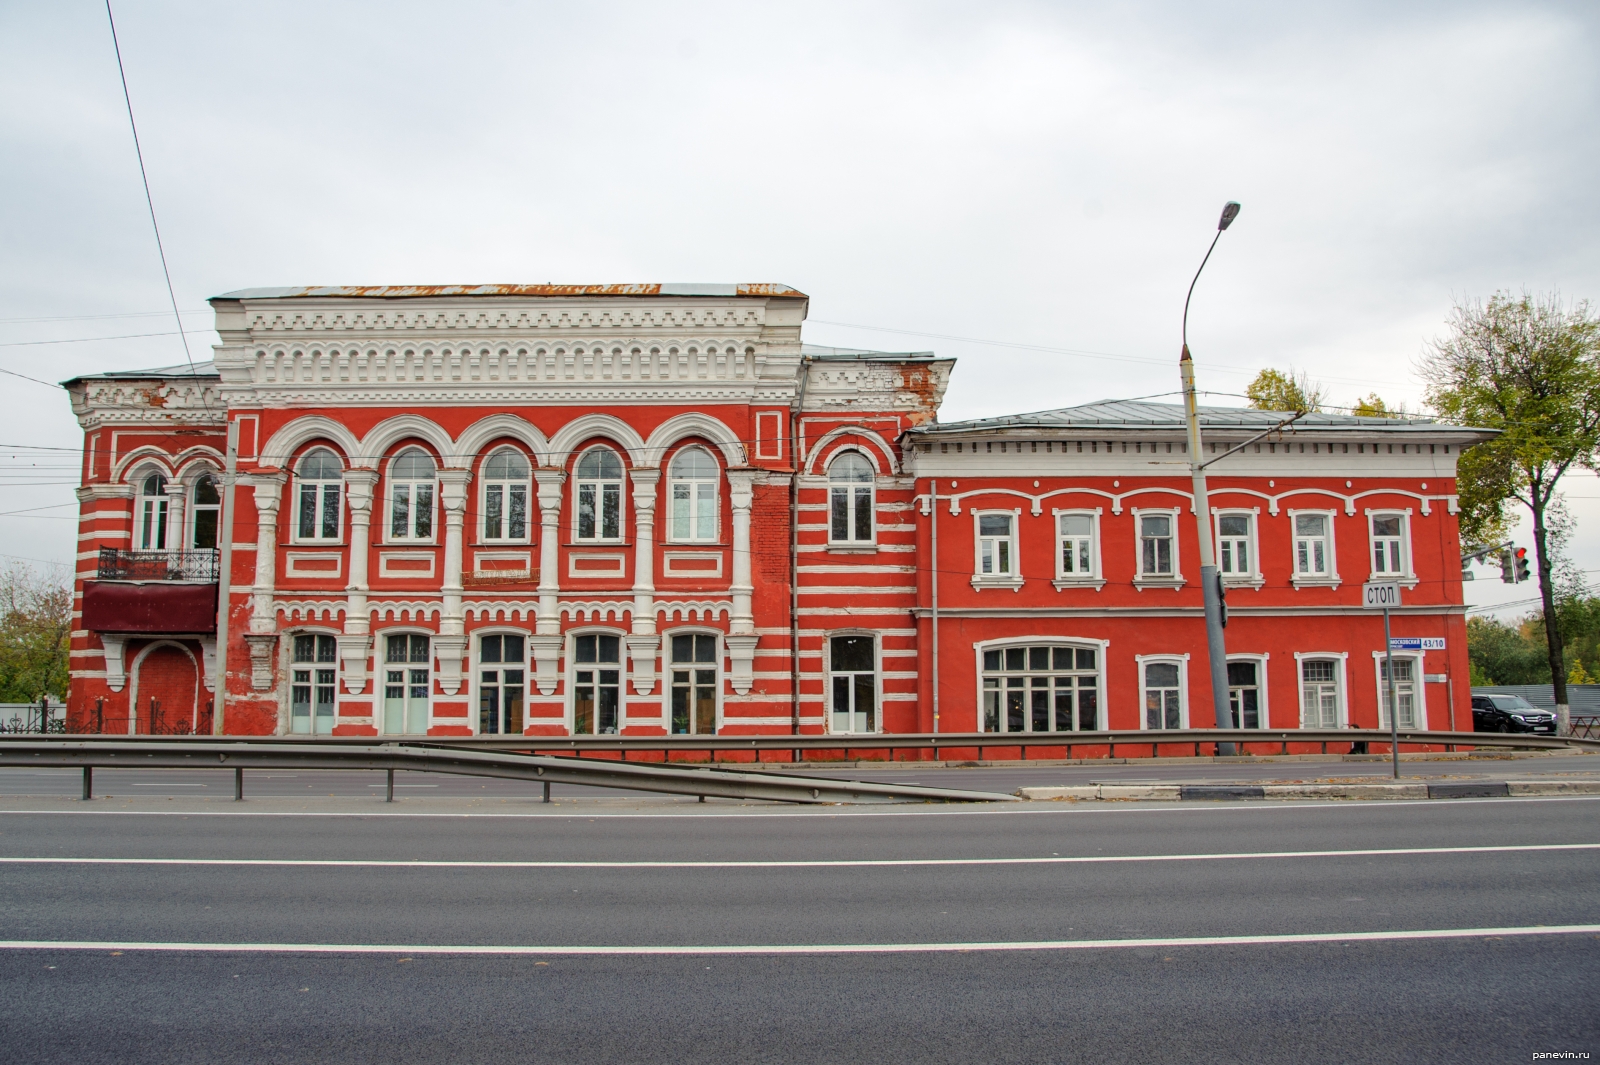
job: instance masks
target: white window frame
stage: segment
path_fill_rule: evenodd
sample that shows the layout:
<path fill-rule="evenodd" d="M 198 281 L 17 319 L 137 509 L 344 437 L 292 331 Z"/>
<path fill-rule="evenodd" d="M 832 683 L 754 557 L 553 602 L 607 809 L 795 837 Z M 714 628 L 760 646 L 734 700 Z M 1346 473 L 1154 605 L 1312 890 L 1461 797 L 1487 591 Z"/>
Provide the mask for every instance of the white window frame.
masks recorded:
<path fill-rule="evenodd" d="M 482 638 L 498 636 L 518 636 L 524 640 L 524 648 L 521 668 L 523 672 L 523 732 L 515 735 L 525 735 L 532 722 L 530 718 L 530 693 L 538 692 L 534 679 L 534 662 L 530 640 L 531 634 L 528 630 L 502 625 L 473 630 L 468 637 L 468 657 L 471 667 L 469 694 L 469 722 L 473 735 L 485 734 L 481 732 L 481 702 L 482 672 L 492 666 L 498 674 L 508 667 L 517 668 L 513 663 L 483 663 L 482 658 Z M 503 689 L 505 685 L 502 678 L 498 686 Z M 502 736 L 514 735 L 510 733 L 497 733 Z M 501 714 L 503 720 L 504 711 L 502 702 Z"/>
<path fill-rule="evenodd" d="M 1415 708 L 1415 724 L 1411 726 L 1401 726 L 1422 730 L 1427 730 L 1426 686 L 1424 669 L 1425 657 L 1423 652 L 1393 652 L 1393 660 L 1410 660 L 1413 664 L 1413 678 L 1411 682 L 1414 690 Z M 1387 686 L 1383 680 L 1383 662 L 1387 654 L 1383 650 L 1373 651 L 1374 675 L 1378 696 L 1378 728 L 1385 729 L 1389 727 L 1388 720 Z"/>
<path fill-rule="evenodd" d="M 601 626 L 585 626 L 567 630 L 563 651 L 566 661 L 565 680 L 564 719 L 567 735 L 610 735 L 597 732 L 581 734 L 575 732 L 577 673 L 580 668 L 587 667 L 598 671 L 599 667 L 610 663 L 577 663 L 576 644 L 579 636 L 613 636 L 618 638 L 618 692 L 617 735 L 621 736 L 631 723 L 628 718 L 629 684 L 627 632 L 613 627 Z M 595 711 L 598 716 L 598 700 Z"/>
<path fill-rule="evenodd" d="M 133 551 L 166 551 L 173 535 L 170 496 L 168 492 L 172 479 L 165 471 L 158 468 L 144 467 L 135 478 L 135 521 Z M 151 496 L 145 493 L 146 483 L 153 477 L 160 478 L 159 491 Z"/>
<path fill-rule="evenodd" d="M 1254 664 L 1257 668 L 1257 688 L 1259 695 L 1258 715 L 1260 724 L 1256 727 L 1263 730 L 1271 728 L 1269 701 L 1268 667 L 1271 653 L 1231 653 L 1226 655 L 1226 661 L 1230 664 L 1237 662 Z M 1245 728 L 1241 720 L 1240 728 Z"/>
<path fill-rule="evenodd" d="M 674 636 L 711 636 L 715 641 L 716 649 L 712 666 L 715 671 L 715 730 L 719 735 L 724 725 L 724 676 L 723 663 L 725 656 L 722 631 L 704 626 L 688 626 L 665 630 L 662 634 L 661 656 L 662 660 L 662 716 L 660 724 L 666 734 L 672 735 L 672 709 L 671 705 L 673 682 L 671 674 L 675 666 L 672 656 L 672 640 Z M 691 706 L 690 715 L 693 722 L 693 710 Z M 692 668 L 704 664 L 690 664 Z M 705 735 L 692 732 L 688 735 Z"/>
<path fill-rule="evenodd" d="M 986 652 L 995 651 L 1003 652 L 1010 648 L 1047 646 L 1051 648 L 1095 649 L 1097 666 L 1096 700 L 1097 714 L 1096 729 L 1079 731 L 1100 731 L 1108 729 L 1109 718 L 1107 674 L 1108 670 L 1107 657 L 1110 640 L 1082 637 L 1010 637 L 973 643 L 976 686 L 976 714 L 973 731 L 983 732 L 985 666 L 984 657 Z M 1020 734 L 998 731 L 987 735 L 1016 735 Z"/>
<path fill-rule="evenodd" d="M 1304 723 L 1306 711 L 1304 665 L 1305 660 L 1333 660 L 1338 662 L 1336 673 L 1336 728 L 1349 728 L 1349 712 L 1347 667 L 1348 651 L 1310 651 L 1306 652 L 1295 652 L 1297 701 L 1299 715 L 1297 728 L 1322 728 L 1321 724 L 1309 727 Z"/>
<path fill-rule="evenodd" d="M 666 498 L 666 543 L 705 544 L 720 542 L 721 518 L 720 505 L 722 468 L 709 448 L 698 445 L 690 445 L 677 451 L 669 462 Z M 715 471 L 710 478 L 698 477 L 687 478 L 675 476 L 673 468 L 681 458 L 689 452 L 698 452 L 706 456 Z M 700 535 L 696 532 L 702 500 L 697 488 L 707 484 L 711 485 L 709 535 Z M 688 533 L 680 535 L 677 530 L 677 496 L 680 485 L 687 490 L 688 512 L 687 517 Z"/>
<path fill-rule="evenodd" d="M 1409 587 L 1417 583 L 1412 557 L 1412 543 L 1411 530 L 1412 508 L 1394 508 L 1390 509 L 1367 509 L 1365 513 L 1368 527 L 1368 558 L 1371 571 L 1370 579 L 1374 581 L 1385 580 L 1397 581 Z M 1380 570 L 1375 566 L 1377 539 L 1375 532 L 1375 520 L 1389 517 L 1400 518 L 1400 534 L 1398 538 L 1401 558 L 1401 567 L 1398 571 Z"/>
<path fill-rule="evenodd" d="M 839 449 L 830 456 L 824 476 L 827 487 L 826 527 L 828 531 L 828 542 L 830 546 L 848 548 L 868 548 L 876 546 L 877 520 L 877 485 L 878 467 L 872 456 L 859 447 L 847 446 Z M 832 479 L 832 471 L 835 464 L 846 454 L 857 454 L 873 472 L 872 480 L 868 481 L 838 481 L 840 487 L 849 486 L 846 501 L 847 528 L 853 535 L 843 539 L 835 538 L 833 532 L 834 497 L 835 483 Z M 870 536 L 865 539 L 852 538 L 859 521 L 859 503 L 857 499 L 857 486 L 866 485 L 870 490 L 869 523 Z"/>
<path fill-rule="evenodd" d="M 439 526 L 441 514 L 440 495 L 439 460 L 424 448 L 412 445 L 405 447 L 388 460 L 384 488 L 384 531 L 383 542 L 406 545 L 432 545 L 439 542 Z M 397 463 L 404 457 L 414 453 L 424 455 L 433 466 L 433 476 L 427 479 L 407 478 L 398 481 L 394 473 Z M 408 493 L 408 522 L 406 535 L 397 535 L 393 530 L 395 490 L 401 484 L 413 486 Z M 421 509 L 417 504 L 417 486 L 429 485 L 429 533 L 427 537 L 410 535 L 416 529 L 416 518 Z"/>
<path fill-rule="evenodd" d="M 1177 664 L 1179 672 L 1180 728 L 1190 728 L 1190 708 L 1188 674 L 1189 653 L 1177 654 L 1136 655 L 1135 660 L 1138 676 L 1139 699 L 1138 704 L 1139 731 L 1149 731 L 1146 702 L 1148 687 L 1145 666 L 1152 664 Z"/>
<path fill-rule="evenodd" d="M 972 511 L 974 542 L 973 574 L 971 582 L 973 589 L 992 588 L 1007 588 L 1018 592 L 1024 583 L 1020 563 L 1020 530 L 1021 508 L 1009 509 L 990 508 Z M 1003 539 L 1009 550 L 1011 567 L 1008 573 L 987 573 L 982 573 L 984 540 L 1001 542 L 1001 538 L 981 534 L 981 519 L 986 516 L 1002 516 L 1009 518 L 1011 533 Z"/>
<path fill-rule="evenodd" d="M 300 636 L 325 637 L 335 640 L 335 656 L 331 666 L 334 673 L 334 692 L 332 726 L 337 727 L 339 720 L 339 692 L 343 682 L 342 657 L 338 654 L 337 639 L 339 632 L 325 628 L 298 628 L 285 631 L 281 636 L 286 637 L 284 650 L 285 674 L 282 734 L 293 735 L 294 675 L 296 670 L 309 667 L 311 672 L 331 664 L 317 662 L 303 663 L 295 660 L 295 639 Z M 312 697 L 309 704 L 308 723 L 310 731 L 298 735 L 328 735 L 332 733 L 316 733 L 315 689 L 319 686 L 313 676 L 310 683 Z"/>
<path fill-rule="evenodd" d="M 440 674 L 435 665 L 438 657 L 437 632 L 414 626 L 396 626 L 382 629 L 374 634 L 373 654 L 375 670 L 374 695 L 374 723 L 379 736 L 424 735 L 430 733 L 435 724 L 433 713 L 435 689 Z M 386 694 L 383 690 L 387 683 L 387 641 L 390 636 L 404 636 L 408 638 L 416 634 L 428 638 L 429 651 L 426 666 L 428 673 L 428 700 L 426 712 L 426 723 L 423 733 L 409 733 L 404 731 L 392 733 L 386 731 Z M 405 663 L 406 671 L 418 663 Z M 409 687 L 409 675 L 403 683 Z"/>
<path fill-rule="evenodd" d="M 348 467 L 339 453 L 324 445 L 317 445 L 308 449 L 296 462 L 292 480 L 293 498 L 290 533 L 290 542 L 298 544 L 337 545 L 343 542 L 344 525 L 343 520 L 348 497 L 348 490 L 344 475 L 348 472 Z M 300 471 L 311 454 L 318 451 L 325 451 L 334 458 L 341 471 L 338 479 L 303 479 Z M 321 519 L 328 504 L 327 495 L 328 486 L 336 486 L 338 499 L 335 509 L 335 535 L 327 538 L 319 533 L 323 526 Z M 313 536 L 301 535 L 304 486 L 316 486 L 314 510 L 312 517 Z"/>
<path fill-rule="evenodd" d="M 1134 586 L 1180 587 L 1187 582 L 1182 575 L 1180 526 L 1182 507 L 1168 508 L 1130 508 L 1134 527 L 1135 571 Z M 1143 543 L 1142 520 L 1144 516 L 1168 516 L 1171 520 L 1171 552 L 1172 574 L 1146 574 L 1143 569 Z"/>
<path fill-rule="evenodd" d="M 618 449 L 606 444 L 596 444 L 581 450 L 573 464 L 571 499 L 572 503 L 571 526 L 572 543 L 580 544 L 613 544 L 626 542 L 626 519 L 627 468 Z M 619 477 L 581 477 L 578 472 L 583 459 L 596 450 L 609 452 L 617 462 L 620 469 Z M 584 484 L 594 486 L 597 501 L 596 516 L 596 536 L 580 537 L 581 495 Z M 617 485 L 617 535 L 612 537 L 604 536 L 605 487 L 609 485 Z"/>
<path fill-rule="evenodd" d="M 515 447 L 505 445 L 494 449 L 482 461 L 478 498 L 479 504 L 477 529 L 479 542 L 492 545 L 525 544 L 532 542 L 532 530 L 538 524 L 537 511 L 538 506 L 532 476 L 534 464 L 527 454 Z M 529 471 L 527 479 L 512 479 L 490 478 L 488 471 L 489 462 L 497 456 L 508 452 L 519 457 Z M 524 533 L 521 537 L 509 535 L 510 505 L 511 488 L 523 487 L 524 495 Z M 490 488 L 498 486 L 502 488 L 502 519 L 505 535 L 490 537 L 488 524 Z"/>
<path fill-rule="evenodd" d="M 1212 508 L 1214 542 L 1219 573 L 1226 585 L 1259 588 L 1264 585 L 1259 544 L 1259 508 L 1234 508 Z M 1223 536 L 1221 532 L 1221 522 L 1224 517 L 1242 517 L 1248 518 L 1249 530 L 1245 543 L 1250 556 L 1248 569 L 1237 572 L 1223 571 Z M 1227 540 L 1236 540 L 1240 538 L 1229 536 Z"/>
<path fill-rule="evenodd" d="M 217 516 L 217 542 L 213 549 L 220 548 L 222 540 L 221 511 L 222 478 L 220 473 L 207 467 L 198 472 L 186 489 L 188 497 L 185 518 L 184 550 L 206 550 L 196 546 L 197 520 L 201 512 L 215 512 Z M 202 482 L 208 478 L 213 482 L 220 501 L 216 504 L 203 504 L 198 501 L 198 490 Z"/>
<path fill-rule="evenodd" d="M 1101 561 L 1101 516 L 1104 508 L 1064 508 L 1051 510 L 1054 526 L 1055 552 L 1055 578 L 1052 585 L 1057 589 L 1091 587 L 1098 591 L 1105 584 Z M 1065 535 L 1061 531 L 1061 519 L 1068 516 L 1088 517 L 1091 522 L 1089 537 L 1090 566 L 1088 572 L 1076 573 L 1066 573 L 1063 564 Z"/>
<path fill-rule="evenodd" d="M 882 640 L 880 633 L 871 630 L 857 629 L 828 630 L 824 636 L 823 654 L 825 659 L 823 706 L 826 733 L 838 735 L 876 735 L 882 733 L 884 721 Z M 853 676 L 861 671 L 851 670 L 836 674 L 832 657 L 832 639 L 844 637 L 868 638 L 872 644 L 874 695 L 874 728 L 866 732 L 840 732 L 835 729 L 833 701 L 833 683 L 836 675 Z"/>
<path fill-rule="evenodd" d="M 1338 510 L 1312 508 L 1308 509 L 1291 509 L 1286 512 L 1290 523 L 1290 568 L 1292 584 L 1296 587 L 1337 587 L 1342 583 L 1338 573 L 1336 532 Z M 1327 518 L 1326 550 L 1328 571 L 1324 574 L 1301 573 L 1298 568 L 1299 539 L 1297 531 L 1297 518 L 1301 515 L 1321 515 Z"/>

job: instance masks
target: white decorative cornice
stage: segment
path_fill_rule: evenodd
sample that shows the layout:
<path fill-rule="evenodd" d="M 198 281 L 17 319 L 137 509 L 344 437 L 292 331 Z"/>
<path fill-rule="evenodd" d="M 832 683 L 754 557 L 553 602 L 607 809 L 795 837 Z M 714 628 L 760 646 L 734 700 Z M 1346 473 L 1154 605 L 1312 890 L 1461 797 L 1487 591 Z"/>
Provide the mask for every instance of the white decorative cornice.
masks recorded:
<path fill-rule="evenodd" d="M 87 431 L 109 425 L 151 424 L 222 427 L 225 422 L 225 406 L 217 381 L 211 378 L 180 380 L 154 378 L 145 380 L 122 378 L 106 380 L 91 378 L 77 382 L 69 390 L 73 412 L 82 428 Z"/>

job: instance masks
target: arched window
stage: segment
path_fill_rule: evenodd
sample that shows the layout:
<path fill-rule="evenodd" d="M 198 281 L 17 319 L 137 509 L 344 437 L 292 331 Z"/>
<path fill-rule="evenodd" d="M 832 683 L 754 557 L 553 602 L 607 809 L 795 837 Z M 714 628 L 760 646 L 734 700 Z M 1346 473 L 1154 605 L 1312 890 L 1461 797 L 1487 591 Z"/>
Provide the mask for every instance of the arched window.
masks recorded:
<path fill-rule="evenodd" d="M 336 540 L 340 538 L 342 510 L 340 504 L 342 481 L 342 464 L 333 452 L 325 448 L 317 448 L 307 453 L 301 461 L 297 475 L 297 538 L 301 540 Z"/>
<path fill-rule="evenodd" d="M 504 448 L 491 455 L 484 464 L 482 505 L 483 523 L 482 538 L 486 541 L 522 541 L 527 539 L 527 512 L 530 493 L 530 468 L 526 457 L 514 449 Z"/>
<path fill-rule="evenodd" d="M 139 518 L 138 541 L 138 550 L 161 551 L 167 548 L 167 523 L 168 515 L 167 478 L 159 472 L 152 472 L 141 481 L 138 511 Z"/>
<path fill-rule="evenodd" d="M 585 452 L 577 462 L 575 483 L 576 539 L 580 541 L 621 539 L 622 464 L 616 453 L 605 447 L 595 447 Z"/>
<path fill-rule="evenodd" d="M 194 484 L 190 520 L 192 532 L 190 546 L 194 549 L 215 549 L 218 545 L 218 527 L 220 508 L 220 496 L 216 478 L 206 473 Z"/>
<path fill-rule="evenodd" d="M 875 469 L 862 453 L 851 450 L 839 454 L 830 465 L 828 475 L 830 486 L 830 541 L 836 543 L 871 543 L 874 538 L 874 495 Z"/>
<path fill-rule="evenodd" d="M 718 534 L 717 493 L 720 470 L 712 456 L 702 448 L 693 447 L 680 450 L 672 461 L 669 469 L 671 509 L 669 538 L 678 541 L 716 541 Z"/>
<path fill-rule="evenodd" d="M 390 519 L 389 526 L 390 538 L 397 540 L 432 540 L 436 467 L 432 458 L 422 450 L 413 448 L 403 452 L 391 462 L 389 481 Z"/>

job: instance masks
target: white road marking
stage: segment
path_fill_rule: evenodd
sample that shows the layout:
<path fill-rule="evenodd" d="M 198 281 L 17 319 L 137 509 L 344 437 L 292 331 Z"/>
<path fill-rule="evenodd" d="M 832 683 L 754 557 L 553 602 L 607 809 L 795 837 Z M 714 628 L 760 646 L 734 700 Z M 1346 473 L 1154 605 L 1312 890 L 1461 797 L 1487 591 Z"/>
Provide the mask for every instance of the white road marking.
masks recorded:
<path fill-rule="evenodd" d="M 1580 851 L 1600 850 L 1600 843 L 1562 844 L 1260 852 L 1241 852 L 1135 855 L 1045 856 L 998 858 L 960 858 L 682 861 L 420 860 L 261 859 L 124 857 L 0 857 L 0 865 L 85 865 L 391 868 L 559 869 L 734 869 L 1103 864 L 1299 858 L 1335 858 Z"/>
<path fill-rule="evenodd" d="M 0 941 L 0 950 L 34 950 L 277 953 L 519 955 L 803 955 L 1045 951 L 1130 948 L 1158 948 L 1401 941 L 1590 934 L 1600 934 L 1600 924 L 1363 932 L 1091 940 L 1074 940 L 788 945 L 593 945 L 484 945 L 150 942 L 142 941 Z"/>

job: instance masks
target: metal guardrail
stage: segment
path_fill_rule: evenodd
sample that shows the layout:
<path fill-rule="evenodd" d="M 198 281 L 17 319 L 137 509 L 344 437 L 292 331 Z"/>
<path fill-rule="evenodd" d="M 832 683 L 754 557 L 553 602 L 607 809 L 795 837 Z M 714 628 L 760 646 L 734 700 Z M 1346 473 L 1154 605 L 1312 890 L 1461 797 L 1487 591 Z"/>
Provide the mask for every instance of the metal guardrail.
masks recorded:
<path fill-rule="evenodd" d="M 98 550 L 97 579 L 114 580 L 218 582 L 219 577 L 218 551 L 214 549 L 165 551 L 133 551 L 103 547 Z"/>
<path fill-rule="evenodd" d="M 71 767 L 84 769 L 84 799 L 92 798 L 92 768 L 234 768 L 237 798 L 242 798 L 244 769 L 308 769 L 385 770 L 388 774 L 388 799 L 393 799 L 393 773 L 397 770 L 525 780 L 544 784 L 544 799 L 549 802 L 549 784 L 560 783 L 671 794 L 769 800 L 813 804 L 915 801 L 954 802 L 1017 802 L 1013 795 L 783 774 L 521 754 L 490 750 L 464 750 L 427 744 L 358 742 L 330 743 L 324 738 L 308 738 L 309 742 L 280 737 L 180 740 L 161 737 L 115 739 L 29 736 L 0 738 L 0 767 Z"/>

